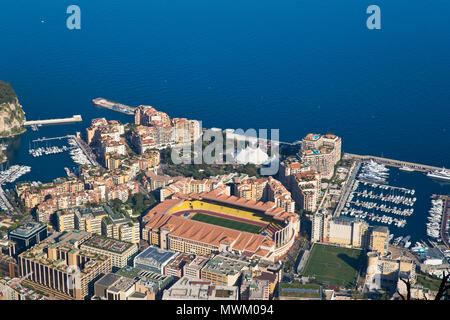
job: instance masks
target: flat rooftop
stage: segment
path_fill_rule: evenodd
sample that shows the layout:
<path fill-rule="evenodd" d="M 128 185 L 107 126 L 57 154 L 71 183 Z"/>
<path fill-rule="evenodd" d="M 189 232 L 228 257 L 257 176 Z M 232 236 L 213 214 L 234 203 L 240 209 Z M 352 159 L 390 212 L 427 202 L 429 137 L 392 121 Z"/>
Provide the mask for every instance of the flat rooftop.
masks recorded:
<path fill-rule="evenodd" d="M 208 261 L 202 270 L 210 272 L 219 273 L 228 275 L 232 275 L 241 272 L 244 268 L 249 267 L 251 263 L 239 257 L 230 256 L 222 255 L 218 255 Z"/>
<path fill-rule="evenodd" d="M 164 275 L 154 272 L 143 270 L 136 267 L 126 266 L 116 272 L 116 274 L 136 281 L 140 281 L 144 285 L 148 287 L 155 288 L 159 288 L 163 287 L 171 281 L 172 281 L 173 277 Z"/>
<path fill-rule="evenodd" d="M 114 292 L 126 291 L 133 287 L 135 283 L 135 281 L 129 278 L 124 277 L 120 277 L 119 281 L 115 283 L 112 287 L 108 288 L 109 291 Z"/>
<path fill-rule="evenodd" d="M 135 244 L 108 238 L 102 236 L 94 235 L 92 237 L 83 244 L 83 246 L 87 246 L 111 252 L 120 254 L 124 252 L 133 246 Z"/>
<path fill-rule="evenodd" d="M 179 253 L 161 249 L 153 246 L 150 246 L 142 252 L 136 256 L 134 262 L 137 263 L 143 264 L 147 266 L 153 267 L 160 268 L 163 264 L 172 259 L 179 254 Z"/>
<path fill-rule="evenodd" d="M 111 273 L 109 273 L 105 275 L 96 282 L 97 285 L 100 285 L 107 288 L 114 284 L 117 281 L 121 278 L 121 276 L 117 274 Z"/>
<path fill-rule="evenodd" d="M 238 287 L 234 286 L 229 286 L 211 285 L 210 282 L 198 279 L 190 279 L 186 277 L 181 277 L 173 286 L 166 290 L 164 289 L 163 300 L 238 300 Z"/>
<path fill-rule="evenodd" d="M 58 243 L 61 244 L 69 244 L 73 246 L 75 246 L 80 242 L 85 240 L 89 238 L 92 234 L 88 232 L 80 230 L 71 230 L 73 231 L 63 232 L 63 233 L 56 236 L 54 240 Z"/>
<path fill-rule="evenodd" d="M 41 230 L 47 228 L 46 224 L 42 224 L 37 222 L 27 222 L 10 232 L 10 236 L 11 235 L 22 237 L 28 237 Z"/>

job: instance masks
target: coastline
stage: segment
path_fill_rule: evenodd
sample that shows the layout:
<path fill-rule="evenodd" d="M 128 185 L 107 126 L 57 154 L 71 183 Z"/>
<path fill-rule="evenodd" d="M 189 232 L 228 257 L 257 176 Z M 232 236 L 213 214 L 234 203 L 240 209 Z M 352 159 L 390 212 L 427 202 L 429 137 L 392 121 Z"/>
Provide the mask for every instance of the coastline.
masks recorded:
<path fill-rule="evenodd" d="M 27 130 L 26 128 L 22 126 L 20 131 L 15 133 L 14 133 L 4 136 L 0 134 L 0 139 L 6 139 L 11 138 L 24 134 Z"/>

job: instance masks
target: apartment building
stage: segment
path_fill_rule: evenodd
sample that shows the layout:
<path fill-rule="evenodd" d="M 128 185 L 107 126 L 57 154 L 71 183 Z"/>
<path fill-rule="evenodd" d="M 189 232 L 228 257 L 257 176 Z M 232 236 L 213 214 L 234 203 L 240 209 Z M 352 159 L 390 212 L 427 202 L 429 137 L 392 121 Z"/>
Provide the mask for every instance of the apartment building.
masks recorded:
<path fill-rule="evenodd" d="M 321 178 L 330 179 L 333 177 L 334 171 L 334 167 L 341 158 L 341 138 L 332 134 L 327 134 L 323 135 L 310 133 L 302 139 L 302 147 L 299 153 L 299 156 L 302 162 L 311 164 L 313 170 L 315 170 L 321 174 Z"/>
<path fill-rule="evenodd" d="M 388 227 L 384 226 L 375 226 L 370 228 L 370 234 L 369 249 L 373 251 L 375 251 L 381 254 L 381 256 L 384 256 L 387 252 L 389 241 L 389 231 Z"/>
<path fill-rule="evenodd" d="M 28 249 L 46 239 L 48 235 L 47 230 L 47 225 L 42 223 L 36 222 L 28 222 L 19 226 L 15 229 L 9 232 L 8 237 L 9 240 L 14 242 L 15 244 L 14 254 L 18 254 Z"/>
<path fill-rule="evenodd" d="M 237 197 L 255 201 L 273 202 L 276 206 L 281 208 L 288 212 L 295 212 L 295 202 L 292 198 L 290 193 L 281 182 L 271 177 L 258 179 L 256 178 L 248 178 L 243 180 L 236 178 L 234 181 L 234 190 L 233 194 Z"/>
<path fill-rule="evenodd" d="M 94 283 L 102 274 L 111 272 L 112 265 L 109 257 L 92 253 L 82 250 L 77 249 L 67 244 L 41 242 L 30 249 L 20 254 L 18 260 L 20 274 L 23 277 L 27 275 L 27 279 L 33 283 L 40 291 L 61 297 L 82 300 L 93 293 L 93 287 Z"/>
<path fill-rule="evenodd" d="M 215 256 L 209 260 L 201 270 L 200 273 L 201 274 L 200 279 L 209 281 L 215 285 L 219 285 L 232 286 L 236 284 L 244 270 L 248 270 L 252 267 L 252 263 L 244 257 L 223 253 L 222 253 Z"/>
<path fill-rule="evenodd" d="M 77 230 L 81 230 L 100 235 L 102 232 L 102 219 L 108 216 L 108 215 L 102 206 L 97 207 L 85 208 L 77 208 L 73 209 L 75 213 L 75 227 Z"/>
<path fill-rule="evenodd" d="M 103 236 L 94 235 L 88 240 L 82 244 L 80 248 L 83 250 L 94 253 L 110 257 L 111 259 L 112 267 L 121 268 L 127 265 L 130 260 L 138 251 L 138 245 L 134 243 L 127 242 L 114 239 L 107 238 Z"/>
<path fill-rule="evenodd" d="M 359 248 L 368 248 L 369 225 L 363 221 L 346 217 L 337 217 L 333 218 L 331 215 L 324 213 L 316 213 L 313 217 L 311 242 L 319 242 L 328 243 Z"/>
<path fill-rule="evenodd" d="M 122 241 L 133 243 L 140 243 L 140 223 L 135 219 L 130 218 L 123 213 L 118 213 L 114 212 L 109 206 L 104 206 L 106 213 L 107 211 L 108 216 L 102 219 L 102 235 L 111 238 Z"/>
<path fill-rule="evenodd" d="M 258 279 L 254 278 L 251 271 L 244 271 L 242 277 L 242 282 L 240 288 L 240 300 L 269 300 L 270 294 L 270 284 L 269 280 L 262 279 Z"/>
<path fill-rule="evenodd" d="M 172 286 L 164 291 L 162 298 L 164 300 L 238 300 L 239 296 L 239 290 L 237 286 L 212 285 L 210 281 L 208 281 L 197 279 L 191 279 L 186 277 L 182 277 Z"/>
<path fill-rule="evenodd" d="M 292 197 L 295 202 L 297 208 L 311 212 L 315 212 L 319 204 L 319 198 L 321 191 L 321 182 L 320 175 L 315 171 L 311 170 L 297 173 L 289 176 L 288 179 L 291 191 Z"/>
<path fill-rule="evenodd" d="M 210 258 L 208 257 L 197 255 L 194 260 L 189 263 L 184 265 L 183 272 L 185 277 L 196 279 L 200 279 L 201 277 L 201 270 L 206 264 L 209 260 Z"/>
<path fill-rule="evenodd" d="M 383 257 L 382 258 L 378 252 L 373 251 L 368 253 L 368 263 L 367 267 L 365 285 L 368 290 L 371 291 L 385 290 L 392 293 L 397 291 L 400 282 L 400 278 L 409 279 L 410 283 L 415 284 L 416 280 L 415 264 L 411 260 L 393 259 Z"/>
<path fill-rule="evenodd" d="M 195 258 L 195 255 L 189 254 L 179 254 L 178 256 L 173 259 L 165 266 L 164 270 L 164 274 L 166 275 L 175 277 L 180 278 L 185 275 L 184 274 L 185 266 L 190 264 Z"/>
<path fill-rule="evenodd" d="M 196 120 L 190 120 L 183 118 L 173 118 L 172 121 L 174 129 L 174 135 L 175 143 L 179 145 L 191 144 L 196 142 L 200 138 L 202 134 L 202 130 L 201 123 Z"/>
<path fill-rule="evenodd" d="M 74 210 L 60 210 L 55 213 L 56 217 L 56 227 L 57 231 L 62 232 L 67 231 L 71 231 L 75 229 L 75 214 Z"/>

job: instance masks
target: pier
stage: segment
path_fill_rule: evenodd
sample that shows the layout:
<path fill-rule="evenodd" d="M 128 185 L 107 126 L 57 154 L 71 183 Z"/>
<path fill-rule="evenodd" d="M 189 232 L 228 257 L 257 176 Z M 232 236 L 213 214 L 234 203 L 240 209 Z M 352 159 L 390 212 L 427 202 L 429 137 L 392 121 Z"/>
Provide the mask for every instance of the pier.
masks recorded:
<path fill-rule="evenodd" d="M 68 138 L 73 137 L 73 135 L 68 135 L 64 136 L 48 138 L 44 137 L 35 139 L 36 140 L 32 140 L 32 142 L 39 142 L 55 140 L 60 140 Z"/>
<path fill-rule="evenodd" d="M 74 139 L 79 147 L 85 155 L 91 164 L 92 166 L 101 167 L 101 166 L 97 161 L 95 156 L 92 152 L 90 148 L 83 140 L 79 138 L 74 135 L 70 135 L 69 137 Z"/>
<path fill-rule="evenodd" d="M 433 166 L 415 163 L 397 160 L 386 158 L 368 155 L 360 155 L 348 153 L 345 153 L 345 156 L 348 157 L 355 158 L 364 161 L 372 160 L 385 165 L 395 167 L 408 167 L 417 171 L 426 172 L 433 170 L 440 170 L 443 168 Z"/>
<path fill-rule="evenodd" d="M 60 124 L 78 122 L 82 122 L 82 118 L 81 115 L 74 115 L 73 117 L 69 118 L 51 119 L 43 120 L 39 120 L 25 121 L 23 125 L 26 126 L 38 126 L 43 125 Z"/>
<path fill-rule="evenodd" d="M 91 148 L 81 139 L 74 135 L 69 134 L 69 135 L 64 136 L 52 137 L 48 138 L 46 137 L 38 138 L 34 140 L 32 140 L 33 144 L 35 142 L 41 142 L 55 140 L 69 139 L 69 138 L 73 139 L 76 143 L 76 144 L 84 154 L 92 166 L 94 166 L 101 167 L 101 166 L 97 161 L 95 156 L 91 150 Z"/>
<path fill-rule="evenodd" d="M 444 203 L 444 210 L 442 219 L 441 224 L 441 238 L 443 242 L 447 247 L 448 248 L 450 248 L 449 236 L 450 232 L 450 228 L 448 225 L 448 221 L 450 217 L 450 196 L 442 196 L 439 198 L 443 199 Z"/>
<path fill-rule="evenodd" d="M 93 104 L 96 106 L 112 110 L 112 111 L 116 111 L 125 114 L 130 115 L 134 115 L 136 109 L 137 108 L 126 105 L 112 101 L 102 98 L 95 98 L 97 99 L 93 99 Z"/>
<path fill-rule="evenodd" d="M 353 185 L 356 177 L 356 175 L 360 168 L 361 164 L 362 163 L 354 163 L 351 168 L 344 186 L 343 186 L 341 195 L 339 201 L 338 205 L 336 207 L 334 214 L 334 216 L 339 217 L 344 206 L 352 190 Z"/>

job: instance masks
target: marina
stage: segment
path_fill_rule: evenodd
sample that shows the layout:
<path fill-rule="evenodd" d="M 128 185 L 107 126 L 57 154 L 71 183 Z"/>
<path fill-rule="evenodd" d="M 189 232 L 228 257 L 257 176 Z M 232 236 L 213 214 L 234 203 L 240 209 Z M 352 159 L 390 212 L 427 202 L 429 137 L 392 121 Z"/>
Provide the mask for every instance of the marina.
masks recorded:
<path fill-rule="evenodd" d="M 34 147 L 32 149 L 30 142 L 28 152 L 31 156 L 35 158 L 40 157 L 47 155 L 57 154 L 62 153 L 68 151 L 70 156 L 75 163 L 81 165 L 92 165 L 92 162 L 78 142 L 76 136 L 72 135 L 65 136 L 49 138 L 44 137 L 33 140 Z M 56 146 L 50 146 L 48 141 L 61 140 L 63 139 L 67 139 L 68 145 Z M 42 142 L 46 142 L 46 146 L 35 146 Z"/>
<path fill-rule="evenodd" d="M 407 220 L 414 212 L 414 207 L 417 197 L 414 197 L 415 189 L 410 189 L 402 187 L 398 187 L 387 184 L 387 180 L 389 176 L 389 169 L 382 165 L 371 160 L 362 163 L 352 185 L 344 206 L 340 213 L 342 215 L 346 215 L 367 221 L 370 224 L 374 223 L 387 225 L 390 227 L 403 228 L 407 225 Z"/>
<path fill-rule="evenodd" d="M 1 185 L 5 183 L 12 183 L 22 176 L 31 171 L 31 167 L 30 166 L 20 165 L 14 165 L 5 170 L 0 172 L 0 183 Z"/>
<path fill-rule="evenodd" d="M 424 247 L 431 246 L 424 243 L 433 240 L 438 242 L 436 238 L 430 238 L 427 223 L 429 223 L 430 197 L 435 194 L 449 194 L 450 181 L 429 175 L 439 172 L 450 172 L 442 168 L 393 160 L 381 158 L 385 161 L 378 161 L 379 158 L 370 156 L 357 156 L 355 160 L 357 169 L 354 177 L 344 189 L 343 196 L 340 201 L 335 212 L 338 216 L 342 214 L 365 220 L 371 225 L 386 225 L 390 230 L 392 237 L 391 241 L 410 235 L 411 247 L 416 248 L 418 255 L 425 253 Z M 448 213 L 442 218 L 440 237 L 443 243 L 449 246 L 449 222 Z M 449 211 L 450 203 L 447 199 L 446 210 Z M 343 158 L 351 158 L 348 153 Z M 421 243 L 422 249 L 416 244 Z M 402 247 L 406 243 L 401 242 Z M 436 231 L 432 231 L 435 236 Z"/>
<path fill-rule="evenodd" d="M 30 166 L 20 165 L 14 165 L 0 172 L 0 209 L 3 211 L 9 211 L 14 212 L 14 208 L 11 204 L 7 198 L 3 189 L 3 185 L 7 183 L 13 183 L 22 176 L 30 172 L 31 168 Z"/>
<path fill-rule="evenodd" d="M 359 179 L 368 181 L 381 183 L 385 183 L 389 174 L 388 171 L 390 170 L 383 165 L 377 163 L 372 160 L 369 161 L 362 164 L 360 174 L 359 172 L 358 177 Z"/>
<path fill-rule="evenodd" d="M 72 160 L 76 163 L 80 165 L 90 165 L 92 164 L 88 157 L 87 157 L 82 149 L 78 144 L 76 140 L 76 138 L 70 138 L 69 137 L 68 142 L 71 147 L 70 153 Z"/>
<path fill-rule="evenodd" d="M 450 221 L 449 217 L 450 213 L 450 196 L 444 196 L 446 197 L 441 197 L 444 201 L 444 211 L 441 226 L 441 235 L 443 243 L 450 249 L 450 241 L 449 243 L 450 235 Z M 450 257 L 450 253 L 449 251 L 449 255 Z"/>
<path fill-rule="evenodd" d="M 438 243 L 442 243 L 449 248 L 450 222 L 449 218 L 450 208 L 450 196 L 435 195 L 431 195 L 431 206 L 428 212 L 427 223 L 426 222 L 427 230 L 427 234 L 433 241 L 437 241 Z"/>
<path fill-rule="evenodd" d="M 427 229 L 427 235 L 437 241 L 442 241 L 441 236 L 441 225 L 444 209 L 444 200 L 440 198 L 432 197 L 431 202 L 431 208 L 429 211 L 429 215 L 427 218 L 429 222 L 426 223 Z"/>
<path fill-rule="evenodd" d="M 44 155 L 54 154 L 61 153 L 68 150 L 69 148 L 66 146 L 61 147 L 53 146 L 51 147 L 44 147 L 46 148 L 40 147 L 36 149 L 29 149 L 29 153 L 34 157 L 38 157 Z"/>

